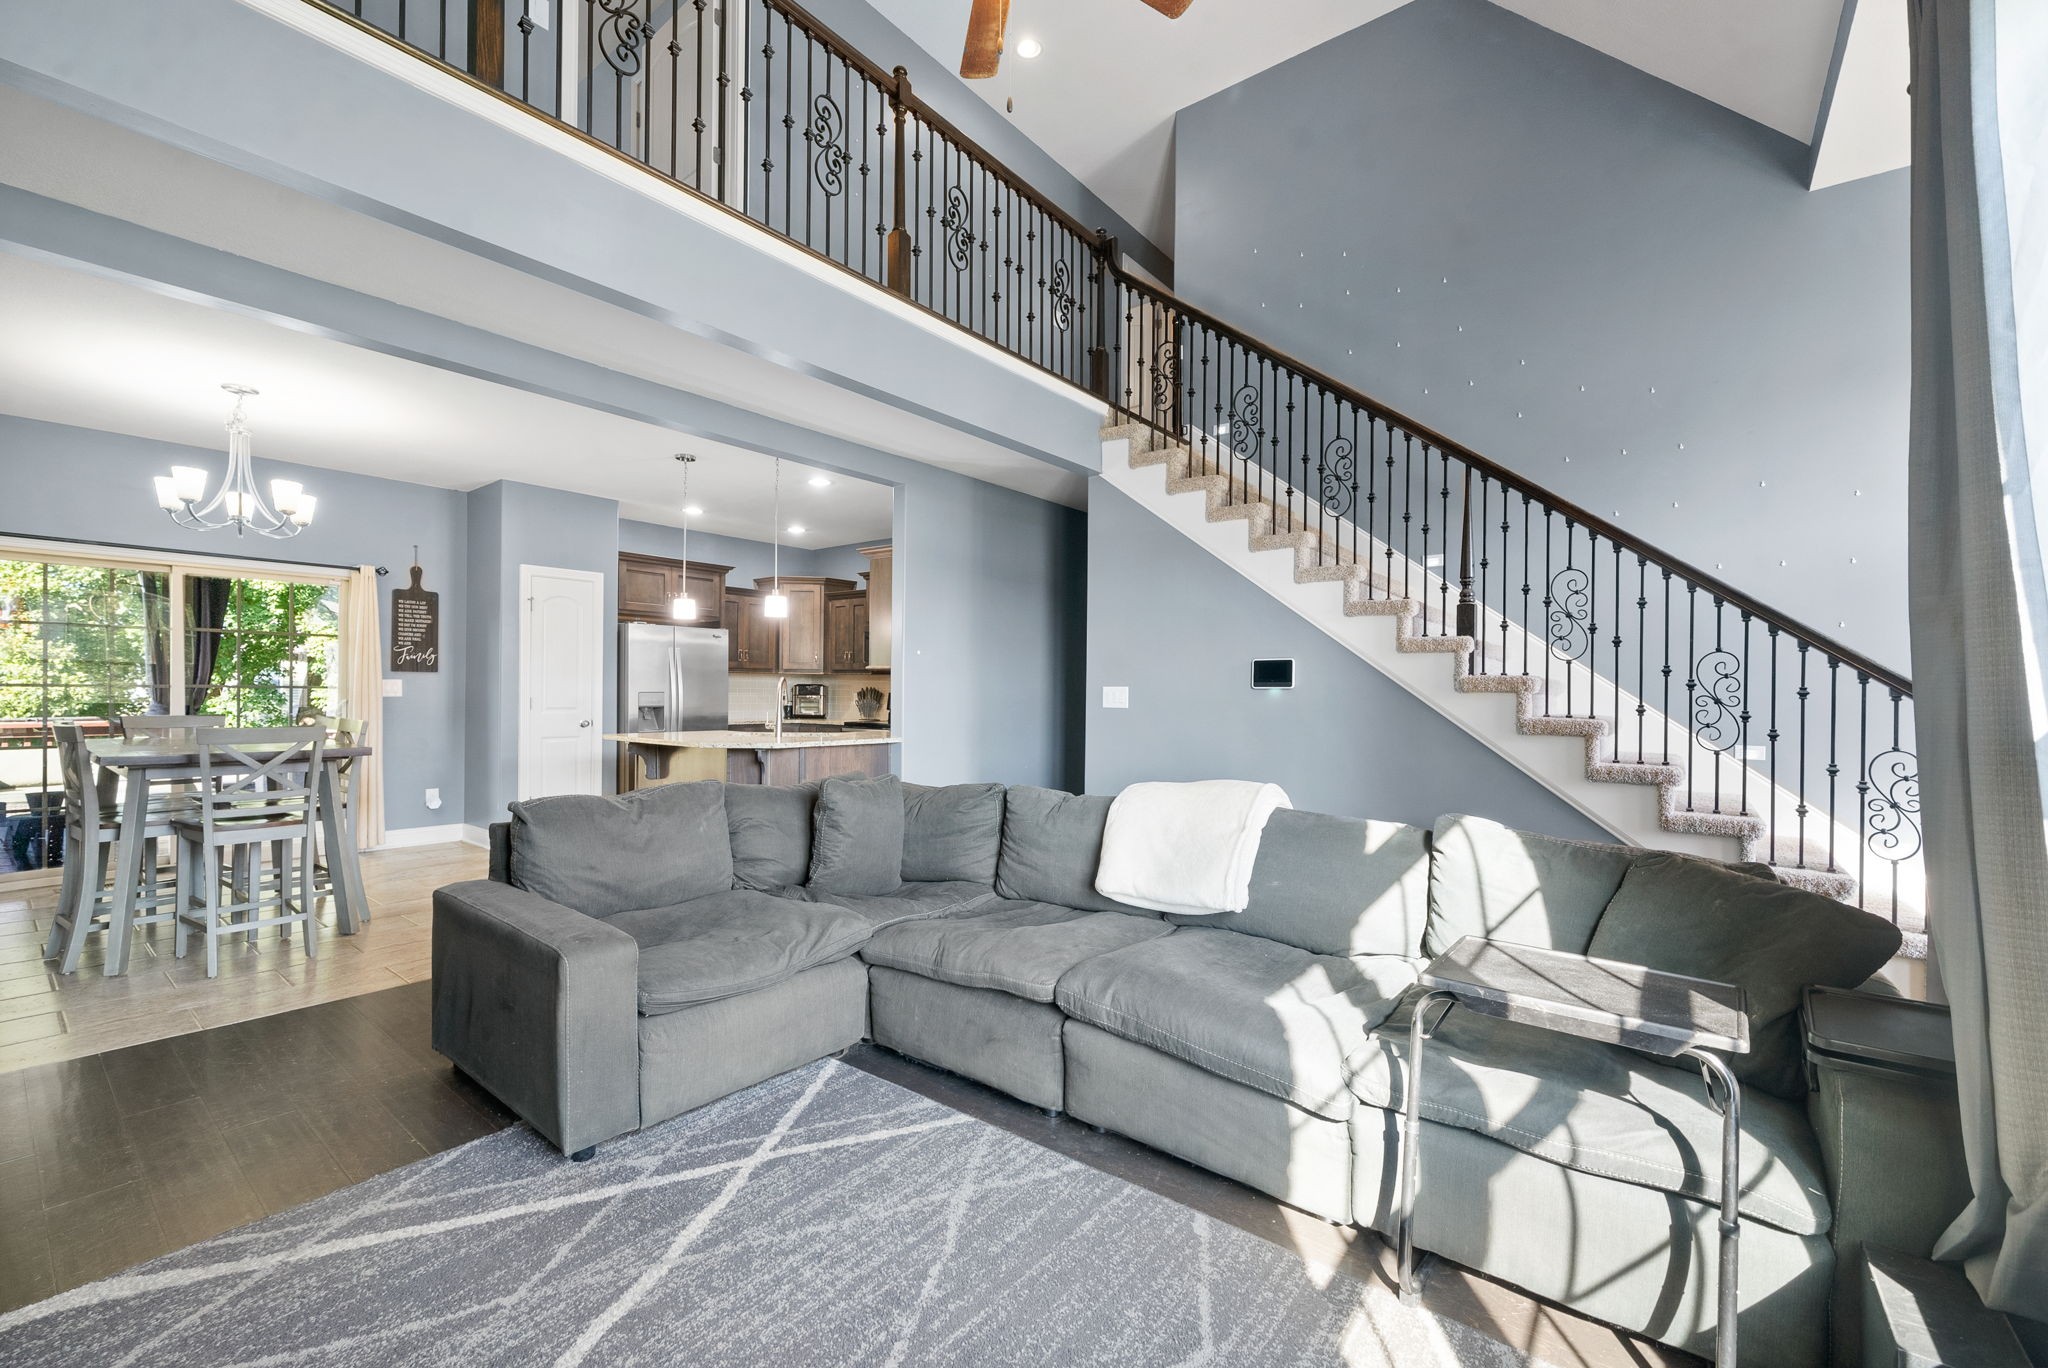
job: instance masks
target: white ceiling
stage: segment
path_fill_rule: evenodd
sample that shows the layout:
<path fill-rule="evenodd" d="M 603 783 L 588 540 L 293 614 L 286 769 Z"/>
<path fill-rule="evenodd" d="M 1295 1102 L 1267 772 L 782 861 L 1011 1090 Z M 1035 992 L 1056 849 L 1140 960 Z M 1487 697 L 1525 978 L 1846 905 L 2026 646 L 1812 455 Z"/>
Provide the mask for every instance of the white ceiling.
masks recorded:
<path fill-rule="evenodd" d="M 704 509 L 691 528 L 758 540 L 771 538 L 774 458 L 325 338 L 25 257 L 0 252 L 0 297 L 8 301 L 0 338 L 0 413 L 221 450 L 228 399 L 218 387 L 227 380 L 251 385 L 262 391 L 249 405 L 259 482 L 267 459 L 462 490 L 505 479 L 618 500 L 624 517 L 679 526 L 683 522 L 678 450 L 700 456 L 690 473 L 690 502 Z M 835 473 L 826 489 L 810 487 L 811 469 L 783 462 L 782 517 L 786 543 L 816 549 L 889 538 L 893 490 Z M 99 495 L 147 501 L 152 491 L 140 485 Z"/>
<path fill-rule="evenodd" d="M 1197 0 L 1180 20 L 1169 22 L 1135 0 L 1012 0 L 1009 47 L 998 78 L 969 84 L 994 107 L 1014 99 L 1016 125 L 1165 251 L 1173 250 L 1172 128 L 1177 111 L 1407 3 L 1403 0 Z M 1846 0 L 1493 0 L 1502 7 L 1805 143 L 1813 137 Z M 1866 0 L 1858 9 L 1863 41 L 1850 44 L 1823 151 L 1832 159 L 1837 139 L 1847 145 L 1837 174 L 1815 177 L 1815 187 L 1906 165 L 1903 0 Z M 970 0 L 873 0 L 914 42 L 950 67 L 957 67 Z M 1027 61 L 1015 55 L 1016 42 L 1027 35 L 1043 43 L 1043 55 Z"/>

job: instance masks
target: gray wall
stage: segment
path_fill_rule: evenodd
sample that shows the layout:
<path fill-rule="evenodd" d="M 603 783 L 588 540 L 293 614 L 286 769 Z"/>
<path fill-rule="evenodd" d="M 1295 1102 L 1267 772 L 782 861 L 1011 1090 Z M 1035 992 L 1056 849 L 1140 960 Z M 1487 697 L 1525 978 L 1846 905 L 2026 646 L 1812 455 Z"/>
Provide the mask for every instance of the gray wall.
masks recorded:
<path fill-rule="evenodd" d="M 1184 111 L 1177 120 L 1177 284 L 1192 301 L 1349 382 L 1802 621 L 1896 667 L 1906 667 L 1904 461 L 1908 391 L 1907 172 L 1807 192 L 1800 144 L 1480 0 L 1419 0 Z"/>
<path fill-rule="evenodd" d="M 183 555 L 273 559 L 298 564 L 389 566 L 380 608 L 388 651 L 391 588 L 403 585 L 415 542 L 419 547 L 424 586 L 440 593 L 442 662 L 438 673 L 402 675 L 404 696 L 383 700 L 386 818 L 389 829 L 457 823 L 465 810 L 464 725 L 467 624 L 470 618 L 466 516 L 461 493 L 287 463 L 266 452 L 257 433 L 259 479 L 298 478 L 320 501 L 317 519 L 305 532 L 285 542 L 185 531 L 155 506 L 150 479 L 176 463 L 221 470 L 222 452 L 0 415 L 0 533 L 150 549 Z M 438 812 L 425 807 L 424 792 L 438 786 L 444 802 Z"/>
<path fill-rule="evenodd" d="M 1086 713 L 1086 789 L 1107 794 L 1138 781 L 1236 778 L 1279 783 L 1297 808 L 1429 825 L 1441 814 L 1460 812 L 1490 817 L 1517 828 L 1576 838 L 1614 840 L 1604 830 L 1492 751 L 1101 479 L 1091 481 L 1088 550 Z M 1253 691 L 1249 686 L 1250 660 L 1265 657 L 1294 658 L 1297 684 L 1292 691 Z M 1131 688 L 1129 710 L 1103 709 L 1099 701 L 1105 684 Z"/>

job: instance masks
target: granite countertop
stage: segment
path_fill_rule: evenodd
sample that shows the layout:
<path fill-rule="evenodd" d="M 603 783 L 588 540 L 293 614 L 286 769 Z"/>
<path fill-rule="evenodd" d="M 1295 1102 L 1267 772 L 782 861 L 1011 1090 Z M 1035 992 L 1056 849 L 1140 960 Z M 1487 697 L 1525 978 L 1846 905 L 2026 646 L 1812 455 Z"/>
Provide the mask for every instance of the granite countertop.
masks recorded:
<path fill-rule="evenodd" d="M 843 733 L 786 733 L 779 741 L 772 732 L 715 731 L 649 732 L 625 734 L 605 734 L 608 741 L 682 749 L 766 750 L 898 744 L 900 739 L 883 733 L 859 731 Z"/>

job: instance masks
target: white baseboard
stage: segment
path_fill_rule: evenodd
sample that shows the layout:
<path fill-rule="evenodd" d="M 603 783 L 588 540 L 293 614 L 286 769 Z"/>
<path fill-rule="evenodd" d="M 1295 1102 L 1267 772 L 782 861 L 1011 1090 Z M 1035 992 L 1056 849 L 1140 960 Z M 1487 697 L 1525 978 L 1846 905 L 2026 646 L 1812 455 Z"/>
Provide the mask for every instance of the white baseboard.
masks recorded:
<path fill-rule="evenodd" d="M 460 828 L 461 834 L 460 839 L 465 843 L 481 848 L 489 849 L 489 836 L 488 829 L 484 826 L 465 824 Z"/>
<path fill-rule="evenodd" d="M 461 842 L 481 844 L 469 835 L 478 829 L 460 824 L 438 825 L 386 830 L 384 842 L 376 849 L 392 849 Z"/>

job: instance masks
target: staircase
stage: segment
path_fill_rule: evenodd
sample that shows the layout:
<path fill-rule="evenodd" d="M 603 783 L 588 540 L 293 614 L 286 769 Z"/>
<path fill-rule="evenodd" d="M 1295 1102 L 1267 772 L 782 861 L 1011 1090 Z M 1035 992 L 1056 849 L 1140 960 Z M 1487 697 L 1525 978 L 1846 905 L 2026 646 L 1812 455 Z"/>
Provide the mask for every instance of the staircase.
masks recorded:
<path fill-rule="evenodd" d="M 1781 880 L 1891 916 L 1906 934 L 1908 955 L 1925 955 L 1918 856 L 1858 870 L 1849 853 L 1863 850 L 1870 834 L 1815 803 L 1730 748 L 1700 745 L 1699 728 L 1688 722 L 1703 694 L 1698 675 L 1686 680 L 1680 709 L 1668 709 L 1578 659 L 1560 658 L 1549 633 L 1532 633 L 1439 569 L 1443 556 L 1415 557 L 1351 518 L 1331 515 L 1325 500 L 1237 456 L 1227 444 L 1171 436 L 1148 422 L 1123 422 L 1104 430 L 1104 475 L 1112 484 L 1625 841 L 1712 858 L 1768 863 Z M 1862 813 L 1870 801 L 1866 788 L 1847 805 Z M 1447 607 L 1462 593 L 1467 601 L 1462 616 Z"/>

